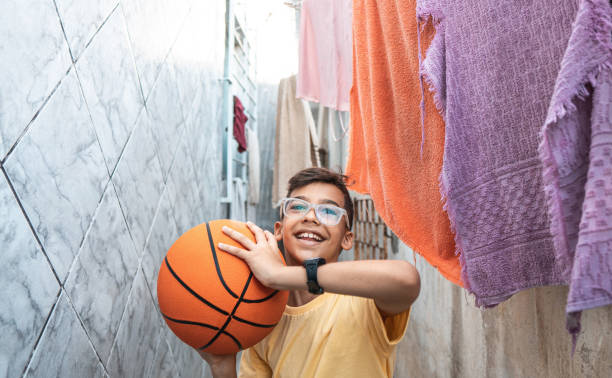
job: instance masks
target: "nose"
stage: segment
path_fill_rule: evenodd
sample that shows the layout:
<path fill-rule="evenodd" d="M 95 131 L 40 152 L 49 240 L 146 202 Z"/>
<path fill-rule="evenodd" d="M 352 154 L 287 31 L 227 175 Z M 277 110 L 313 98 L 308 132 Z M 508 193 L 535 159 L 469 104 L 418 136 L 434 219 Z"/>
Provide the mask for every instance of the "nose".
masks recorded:
<path fill-rule="evenodd" d="M 304 216 L 304 220 L 312 221 L 313 222 L 318 223 L 318 218 L 316 217 L 316 213 L 314 208 L 310 208 Z"/>

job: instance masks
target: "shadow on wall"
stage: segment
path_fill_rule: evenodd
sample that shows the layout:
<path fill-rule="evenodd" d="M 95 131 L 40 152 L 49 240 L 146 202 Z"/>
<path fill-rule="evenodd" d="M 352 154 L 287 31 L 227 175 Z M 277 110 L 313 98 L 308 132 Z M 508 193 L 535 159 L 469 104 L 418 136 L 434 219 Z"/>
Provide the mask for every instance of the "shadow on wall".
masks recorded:
<path fill-rule="evenodd" d="M 274 144 L 276 129 L 276 121 L 278 90 L 278 85 L 266 84 L 257 84 L 258 92 L 258 96 L 257 100 L 258 104 L 258 133 L 260 152 L 261 156 L 260 198 L 259 202 L 256 207 L 257 219 L 257 224 L 264 229 L 273 231 L 275 222 L 279 219 L 278 208 L 274 208 L 272 202 L 273 166 L 274 168 Z"/>
<path fill-rule="evenodd" d="M 584 332 L 580 335 L 574 356 L 571 356 L 571 338 L 565 329 L 565 305 L 568 287 L 541 287 L 522 291 L 493 309 L 481 310 L 474 306 L 473 298 L 468 296 L 464 290 L 446 280 L 421 257 L 417 256 L 416 266 L 421 276 L 421 293 L 413 307 L 407 332 L 397 349 L 395 377 L 608 377 L 612 371 L 612 306 L 585 311 L 582 318 Z M 392 257 L 413 261 L 413 252 L 401 243 L 400 253 Z"/>

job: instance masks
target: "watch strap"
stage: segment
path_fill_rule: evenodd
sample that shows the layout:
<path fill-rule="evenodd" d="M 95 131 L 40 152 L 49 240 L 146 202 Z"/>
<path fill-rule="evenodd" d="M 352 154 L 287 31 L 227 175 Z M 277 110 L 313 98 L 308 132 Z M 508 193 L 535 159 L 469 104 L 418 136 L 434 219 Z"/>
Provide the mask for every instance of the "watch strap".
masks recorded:
<path fill-rule="evenodd" d="M 319 266 L 325 264 L 325 259 L 321 258 L 315 258 L 309 259 L 304 261 L 304 266 L 306 270 L 307 280 L 307 284 L 309 292 L 315 294 L 322 294 L 324 291 L 322 287 L 318 284 L 317 277 L 317 271 Z"/>

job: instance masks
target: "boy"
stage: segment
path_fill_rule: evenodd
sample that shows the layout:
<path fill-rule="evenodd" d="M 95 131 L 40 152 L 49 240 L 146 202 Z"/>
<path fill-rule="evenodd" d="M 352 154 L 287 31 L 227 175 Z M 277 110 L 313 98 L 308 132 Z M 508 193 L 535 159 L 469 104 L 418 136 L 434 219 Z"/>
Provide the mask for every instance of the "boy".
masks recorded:
<path fill-rule="evenodd" d="M 410 306 L 417 297 L 420 289 L 419 275 L 413 265 L 401 260 L 337 261 L 342 250 L 350 250 L 353 242 L 352 224 L 353 207 L 345 182 L 346 177 L 326 169 L 310 168 L 299 172 L 289 180 L 288 194 L 281 204 L 281 221 L 274 224 L 274 234 L 253 224 L 248 224 L 256 239 L 256 244 L 239 233 L 228 228 L 223 231 L 242 245 L 243 249 L 219 243 L 219 248 L 245 260 L 258 280 L 263 284 L 274 289 L 290 291 L 287 307 L 280 321 L 271 333 L 259 343 L 243 352 L 240 367 L 240 377 L 392 377 L 396 346 L 403 336 L 407 325 Z M 217 356 L 199 352 L 209 364 L 215 378 L 236 376 L 235 355 Z M 277 242 L 282 240 L 285 250 L 286 267 L 279 256 Z"/>

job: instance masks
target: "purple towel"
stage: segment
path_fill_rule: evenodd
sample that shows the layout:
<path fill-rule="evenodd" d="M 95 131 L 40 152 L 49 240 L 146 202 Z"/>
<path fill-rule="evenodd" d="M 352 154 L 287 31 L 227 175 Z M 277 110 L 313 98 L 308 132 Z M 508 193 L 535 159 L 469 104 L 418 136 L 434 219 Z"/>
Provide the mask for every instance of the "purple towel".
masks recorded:
<path fill-rule="evenodd" d="M 606 0 L 582 0 L 569 42 L 560 70 L 542 134 L 540 153 L 545 169 L 544 182 L 548 199 L 552 230 L 557 258 L 562 269 L 563 278 L 569 282 L 570 287 L 566 310 L 568 314 L 568 329 L 575 337 L 580 329 L 579 318 L 581 310 L 612 304 L 612 73 L 612 9 Z"/>
<path fill-rule="evenodd" d="M 420 23 L 432 19 L 438 31 L 421 69 L 446 120 L 445 156 L 440 182 L 461 257 L 463 279 L 479 305 L 493 306 L 520 290 L 534 286 L 570 283 L 567 311 L 571 313 L 612 302 L 612 149 L 611 18 L 608 0 L 584 0 L 577 2 L 558 0 L 535 0 L 528 3 L 487 0 L 448 1 L 442 0 L 420 0 L 416 7 Z M 580 327 L 575 316 L 569 317 L 568 328 L 575 334 Z"/>
<path fill-rule="evenodd" d="M 489 0 L 466 0 L 460 1 L 422 0 L 417 3 L 417 16 L 421 23 L 433 17 L 438 32 L 428 50 L 421 70 L 435 94 L 436 103 L 440 106 L 446 122 L 446 138 L 440 184 L 451 224 L 455 231 L 457 248 L 462 266 L 462 279 L 480 306 L 494 306 L 519 291 L 530 287 L 565 283 L 556 262 L 542 179 L 542 165 L 538 156 L 538 135 L 542 127 L 577 11 L 578 3 L 565 0 L 536 0 L 528 2 L 516 2 Z"/>

